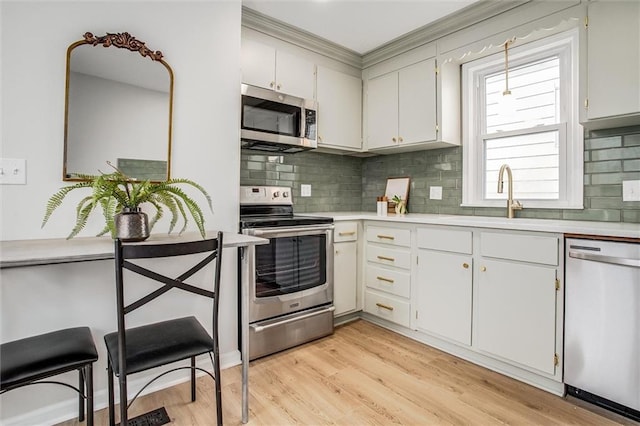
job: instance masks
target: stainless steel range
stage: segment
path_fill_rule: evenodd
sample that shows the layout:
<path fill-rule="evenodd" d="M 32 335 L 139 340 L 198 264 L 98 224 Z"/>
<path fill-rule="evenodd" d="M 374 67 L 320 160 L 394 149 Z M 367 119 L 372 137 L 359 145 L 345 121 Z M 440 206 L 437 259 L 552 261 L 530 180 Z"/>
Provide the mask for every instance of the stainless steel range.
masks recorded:
<path fill-rule="evenodd" d="M 249 259 L 251 270 L 255 270 L 254 276 L 249 279 L 250 296 L 249 307 L 250 328 L 249 335 L 249 359 L 253 359 L 295 346 L 333 333 L 333 219 L 326 217 L 298 216 L 293 214 L 293 202 L 290 187 L 242 186 L 240 196 L 240 229 L 243 234 L 270 239 L 270 244 L 256 247 L 254 259 Z"/>

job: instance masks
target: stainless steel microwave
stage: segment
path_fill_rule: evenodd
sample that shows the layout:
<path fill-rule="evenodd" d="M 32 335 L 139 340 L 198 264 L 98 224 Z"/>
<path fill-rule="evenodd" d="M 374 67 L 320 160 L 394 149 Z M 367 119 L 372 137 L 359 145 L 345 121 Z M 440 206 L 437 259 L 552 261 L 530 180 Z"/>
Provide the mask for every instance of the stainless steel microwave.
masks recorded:
<path fill-rule="evenodd" d="M 250 149 L 273 152 L 292 153 L 317 148 L 317 102 L 245 84 L 241 85 L 241 147 Z"/>

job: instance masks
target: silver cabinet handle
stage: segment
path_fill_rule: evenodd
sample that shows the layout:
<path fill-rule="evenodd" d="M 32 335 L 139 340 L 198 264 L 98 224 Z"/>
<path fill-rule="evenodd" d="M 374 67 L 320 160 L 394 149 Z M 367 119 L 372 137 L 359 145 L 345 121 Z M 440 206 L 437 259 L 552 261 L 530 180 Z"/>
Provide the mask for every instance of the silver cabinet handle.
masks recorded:
<path fill-rule="evenodd" d="M 574 251 L 569 251 L 569 257 L 582 260 L 586 260 L 618 265 L 636 267 L 640 268 L 640 259 L 634 259 L 624 258 L 594 254 Z"/>

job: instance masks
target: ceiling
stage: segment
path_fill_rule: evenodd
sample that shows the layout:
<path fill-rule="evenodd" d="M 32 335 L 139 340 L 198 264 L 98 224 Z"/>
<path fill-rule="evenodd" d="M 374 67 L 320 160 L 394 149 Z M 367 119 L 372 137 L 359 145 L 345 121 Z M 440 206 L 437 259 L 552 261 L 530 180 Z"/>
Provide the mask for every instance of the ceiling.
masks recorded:
<path fill-rule="evenodd" d="M 242 0 L 243 5 L 260 13 L 316 35 L 363 55 L 399 37 L 466 7 L 479 0 Z"/>

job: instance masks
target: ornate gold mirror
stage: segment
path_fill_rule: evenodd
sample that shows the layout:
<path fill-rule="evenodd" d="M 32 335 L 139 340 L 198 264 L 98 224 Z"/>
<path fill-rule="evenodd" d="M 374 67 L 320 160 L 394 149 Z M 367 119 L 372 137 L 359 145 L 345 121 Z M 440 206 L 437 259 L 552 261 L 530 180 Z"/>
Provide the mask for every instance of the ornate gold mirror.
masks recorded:
<path fill-rule="evenodd" d="M 173 70 L 164 60 L 161 51 L 152 51 L 142 42 L 125 32 L 96 37 L 87 31 L 83 39 L 70 45 L 67 52 L 66 94 L 63 181 L 83 181 L 78 175 L 95 175 L 101 172 L 111 173 L 106 162 L 110 162 L 130 177 L 140 180 L 162 181 L 169 179 L 170 175 L 173 81 Z"/>

